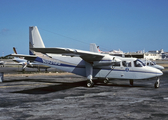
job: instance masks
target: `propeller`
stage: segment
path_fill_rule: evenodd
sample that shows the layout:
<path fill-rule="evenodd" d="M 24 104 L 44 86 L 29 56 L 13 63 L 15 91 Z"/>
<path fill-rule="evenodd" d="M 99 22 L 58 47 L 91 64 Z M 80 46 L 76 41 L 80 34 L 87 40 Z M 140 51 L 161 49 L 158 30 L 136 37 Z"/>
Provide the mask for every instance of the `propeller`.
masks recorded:
<path fill-rule="evenodd" d="M 23 72 L 28 65 L 32 67 L 33 67 L 32 63 L 29 61 L 25 62 L 22 64 L 22 68 Z"/>

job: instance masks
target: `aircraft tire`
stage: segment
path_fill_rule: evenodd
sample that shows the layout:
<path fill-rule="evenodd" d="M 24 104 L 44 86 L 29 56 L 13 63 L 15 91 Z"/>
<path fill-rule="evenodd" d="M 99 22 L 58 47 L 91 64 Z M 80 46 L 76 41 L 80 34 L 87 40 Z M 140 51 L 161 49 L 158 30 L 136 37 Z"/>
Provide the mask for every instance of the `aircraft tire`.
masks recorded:
<path fill-rule="evenodd" d="M 93 87 L 94 85 L 94 83 L 89 81 L 87 83 L 87 87 Z"/>
<path fill-rule="evenodd" d="M 154 85 L 155 88 L 159 88 L 160 84 L 160 80 L 158 76 L 157 80 Z"/>
<path fill-rule="evenodd" d="M 133 86 L 133 80 L 130 80 L 130 85 Z"/>
<path fill-rule="evenodd" d="M 154 86 L 155 88 L 159 88 L 160 84 L 159 82 L 155 82 Z"/>
<path fill-rule="evenodd" d="M 103 82 L 106 84 L 109 82 L 106 78 Z"/>

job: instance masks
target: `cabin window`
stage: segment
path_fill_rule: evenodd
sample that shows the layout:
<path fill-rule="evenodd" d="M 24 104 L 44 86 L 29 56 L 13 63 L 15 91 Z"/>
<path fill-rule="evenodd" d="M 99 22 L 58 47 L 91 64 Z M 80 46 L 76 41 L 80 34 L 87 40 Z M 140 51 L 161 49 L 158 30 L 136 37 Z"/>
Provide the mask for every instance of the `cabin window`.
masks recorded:
<path fill-rule="evenodd" d="M 113 66 L 120 66 L 120 62 L 113 62 Z"/>
<path fill-rule="evenodd" d="M 131 68 L 131 62 L 130 62 L 127 64 L 129 68 L 130 66 Z"/>
<path fill-rule="evenodd" d="M 127 61 L 122 61 L 122 65 L 125 67 L 127 67 L 126 62 Z"/>
<path fill-rule="evenodd" d="M 128 62 L 124 61 L 122 61 L 123 68 L 124 67 L 131 67 L 131 62 L 126 61 Z"/>

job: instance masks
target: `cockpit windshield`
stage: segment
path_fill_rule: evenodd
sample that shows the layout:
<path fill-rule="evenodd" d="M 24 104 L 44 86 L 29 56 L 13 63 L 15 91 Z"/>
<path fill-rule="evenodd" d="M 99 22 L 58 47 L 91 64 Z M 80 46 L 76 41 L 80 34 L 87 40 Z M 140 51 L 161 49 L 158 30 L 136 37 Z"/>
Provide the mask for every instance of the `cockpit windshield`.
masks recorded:
<path fill-rule="evenodd" d="M 137 67 L 142 67 L 146 65 L 140 60 L 138 59 L 134 61 L 134 66 Z"/>
<path fill-rule="evenodd" d="M 152 67 L 154 65 L 156 65 L 156 63 L 152 61 L 151 62 Z"/>

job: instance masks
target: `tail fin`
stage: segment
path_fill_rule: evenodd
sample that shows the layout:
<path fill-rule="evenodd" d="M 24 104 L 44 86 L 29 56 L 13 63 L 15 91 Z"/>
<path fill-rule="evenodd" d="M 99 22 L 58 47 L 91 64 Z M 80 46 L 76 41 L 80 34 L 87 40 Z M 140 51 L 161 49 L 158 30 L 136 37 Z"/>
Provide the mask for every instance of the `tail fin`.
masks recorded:
<path fill-rule="evenodd" d="M 13 46 L 13 50 L 16 55 L 17 53 L 15 46 L 14 48 Z"/>
<path fill-rule="evenodd" d="M 91 43 L 90 46 L 90 51 L 93 52 L 99 53 L 99 49 L 97 45 L 95 43 Z"/>
<path fill-rule="evenodd" d="M 33 27 L 29 27 L 29 54 L 31 55 L 35 55 L 34 51 L 30 49 L 33 48 L 45 48 L 45 46 L 42 39 L 37 27 L 38 26 L 31 26 Z"/>
<path fill-rule="evenodd" d="M 15 47 L 13 47 L 13 50 L 16 55 L 17 53 L 17 52 Z M 17 58 L 24 59 L 23 57 L 19 57 Z M 15 58 L 14 57 L 14 59 L 15 59 Z"/>

